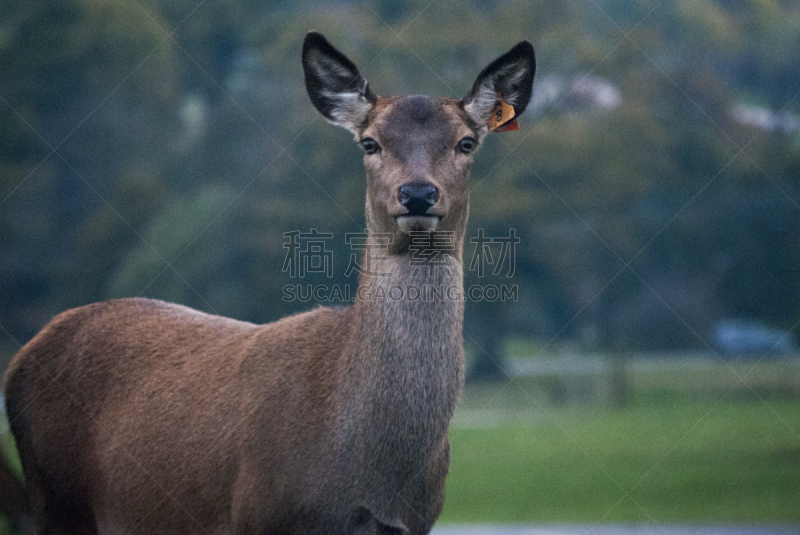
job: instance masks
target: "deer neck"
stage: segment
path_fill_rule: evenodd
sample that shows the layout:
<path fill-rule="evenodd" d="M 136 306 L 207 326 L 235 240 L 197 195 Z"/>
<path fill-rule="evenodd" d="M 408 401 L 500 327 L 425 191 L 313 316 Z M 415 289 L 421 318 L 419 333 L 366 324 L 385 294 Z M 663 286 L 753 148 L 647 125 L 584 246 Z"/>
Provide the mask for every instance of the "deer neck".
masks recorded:
<path fill-rule="evenodd" d="M 339 426 L 354 454 L 363 461 L 361 480 L 363 505 L 379 519 L 390 524 L 401 507 L 395 491 L 387 493 L 386 489 L 402 489 L 421 474 L 431 460 L 441 454 L 446 445 L 447 429 L 463 385 L 464 367 L 462 336 L 463 312 L 463 273 L 459 242 L 458 253 L 440 265 L 431 257 L 421 263 L 412 252 L 387 255 L 383 261 L 369 264 L 372 275 L 361 274 L 356 301 L 352 309 L 355 314 L 350 370 L 357 378 L 357 391 L 349 398 L 355 405 L 353 413 L 362 415 L 357 422 L 350 420 Z"/>
<path fill-rule="evenodd" d="M 428 250 L 407 249 L 399 254 L 388 254 L 378 261 L 365 261 L 369 274 L 362 271 L 354 309 L 357 318 L 354 354 L 368 374 L 366 389 L 374 389 L 381 402 L 373 407 L 388 413 L 399 412 L 407 414 L 409 427 L 437 425 L 445 432 L 463 383 L 463 355 L 462 332 L 464 303 L 463 298 L 463 274 L 460 238 L 446 254 Z M 408 429 L 411 436 L 415 429 Z"/>

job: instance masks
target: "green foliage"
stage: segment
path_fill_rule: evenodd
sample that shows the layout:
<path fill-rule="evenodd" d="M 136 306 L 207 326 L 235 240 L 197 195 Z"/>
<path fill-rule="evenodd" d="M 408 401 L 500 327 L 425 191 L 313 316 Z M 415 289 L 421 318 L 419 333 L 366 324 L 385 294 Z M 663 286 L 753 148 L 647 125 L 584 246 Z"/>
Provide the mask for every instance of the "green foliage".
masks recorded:
<path fill-rule="evenodd" d="M 114 296 L 146 294 L 262 322 L 313 304 L 281 302 L 284 231 L 316 229 L 335 234 L 336 283 L 351 284 L 343 275 L 350 254 L 343 235 L 362 228 L 364 185 L 358 150 L 347 133 L 326 126 L 307 100 L 299 60 L 300 42 L 308 29 L 321 30 L 357 63 L 378 94 L 433 93 L 456 98 L 464 95 L 483 66 L 523 37 L 534 41 L 538 59 L 535 104 L 521 120 L 521 132 L 489 137 L 475 160 L 470 237 L 481 227 L 499 238 L 514 228 L 520 237 L 514 279 L 480 279 L 468 272 L 468 284 L 517 284 L 520 300 L 514 304 L 468 303 L 467 334 L 477 354 L 496 358 L 504 335 L 570 338 L 588 329 L 597 331 L 599 344 L 644 347 L 703 346 L 711 323 L 722 315 L 757 317 L 790 329 L 800 318 L 800 279 L 790 267 L 800 264 L 800 143 L 797 132 L 765 131 L 733 121 L 732 108 L 740 103 L 763 105 L 775 112 L 798 111 L 800 9 L 782 1 L 582 2 L 336 2 L 113 2 L 61 1 L 4 3 L 0 20 L 0 325 L 19 343 L 30 337 L 50 316 L 66 308 Z M 597 106 L 577 86 L 599 80 L 618 90 L 617 106 Z"/>
<path fill-rule="evenodd" d="M 214 276 L 225 262 L 219 258 L 228 249 L 222 241 L 216 250 L 198 250 L 191 246 L 234 200 L 234 195 L 226 186 L 211 186 L 203 189 L 191 197 L 178 199 L 149 223 L 142 234 L 138 244 L 121 263 L 121 268 L 111 280 L 108 292 L 111 297 L 136 296 L 150 289 L 163 271 L 171 271 L 169 267 L 178 259 L 187 265 L 186 277 L 196 281 L 203 276 Z M 181 285 L 172 280 L 170 285 L 155 290 L 162 298 L 175 302 L 186 302 L 186 293 L 192 291 L 191 285 Z"/>
<path fill-rule="evenodd" d="M 21 479 L 23 479 L 22 470 L 15 442 L 13 436 L 7 431 L 0 434 L 0 453 L 8 463 L 8 465 L 15 474 Z M 14 535 L 18 532 L 13 529 L 12 522 L 3 515 L 0 515 L 0 535 Z M 9 429 L 8 423 L 4 413 L 0 417 L 0 425 L 5 431 Z"/>

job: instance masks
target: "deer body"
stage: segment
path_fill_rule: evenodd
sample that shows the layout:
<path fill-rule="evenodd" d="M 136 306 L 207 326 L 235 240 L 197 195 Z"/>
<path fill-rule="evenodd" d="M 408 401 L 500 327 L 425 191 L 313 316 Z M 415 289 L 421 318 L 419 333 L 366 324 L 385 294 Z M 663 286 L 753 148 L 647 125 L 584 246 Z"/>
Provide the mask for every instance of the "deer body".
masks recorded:
<path fill-rule="evenodd" d="M 529 99 L 533 73 L 533 49 L 524 42 L 486 68 L 463 101 L 425 97 L 375 97 L 353 64 L 318 34 L 311 33 L 304 44 L 303 61 L 311 101 L 332 122 L 353 131 L 365 149 L 367 241 L 383 251 L 360 276 L 357 301 L 349 308 L 317 308 L 270 324 L 256 325 L 201 313 L 182 306 L 144 299 L 124 299 L 75 308 L 56 317 L 14 357 L 6 378 L 7 409 L 24 468 L 33 513 L 39 534 L 95 533 L 326 534 L 428 533 L 442 509 L 449 458 L 447 427 L 463 384 L 462 246 L 468 211 L 468 182 L 471 153 L 486 133 L 484 115 L 499 94 L 521 112 Z M 445 264 L 413 261 L 414 237 L 446 235 Z"/>

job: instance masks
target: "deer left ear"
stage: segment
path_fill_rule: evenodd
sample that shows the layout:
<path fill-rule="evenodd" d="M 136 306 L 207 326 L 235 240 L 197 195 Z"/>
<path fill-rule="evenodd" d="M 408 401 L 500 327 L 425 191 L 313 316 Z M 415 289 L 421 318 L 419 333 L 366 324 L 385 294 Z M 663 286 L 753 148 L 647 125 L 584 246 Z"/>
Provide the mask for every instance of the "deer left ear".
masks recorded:
<path fill-rule="evenodd" d="M 533 45 L 527 41 L 522 41 L 490 64 L 479 74 L 471 90 L 462 100 L 463 107 L 467 114 L 481 130 L 482 135 L 488 131 L 488 127 L 484 129 L 499 95 L 508 104 L 514 107 L 515 116 L 519 116 L 526 108 L 531 98 L 536 65 Z"/>
<path fill-rule="evenodd" d="M 319 112 L 332 123 L 347 129 L 357 135 L 366 123 L 368 114 L 376 102 L 377 98 L 370 89 L 367 81 L 360 74 L 354 63 L 327 41 L 325 37 L 315 32 L 309 32 L 303 43 L 302 59 L 306 86 L 310 99 Z"/>

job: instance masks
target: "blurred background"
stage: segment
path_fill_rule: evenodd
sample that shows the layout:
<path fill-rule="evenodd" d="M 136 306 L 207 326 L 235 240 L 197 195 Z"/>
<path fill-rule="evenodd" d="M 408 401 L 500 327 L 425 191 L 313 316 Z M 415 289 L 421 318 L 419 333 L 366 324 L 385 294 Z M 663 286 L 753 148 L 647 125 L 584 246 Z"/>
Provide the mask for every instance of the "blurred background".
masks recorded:
<path fill-rule="evenodd" d="M 538 65 L 532 104 L 520 119 L 521 131 L 488 136 L 473 168 L 471 219 L 465 251 L 466 285 L 478 289 L 466 305 L 465 339 L 470 380 L 452 428 L 453 461 L 443 522 L 800 524 L 800 362 L 797 341 L 800 305 L 800 4 L 779 0 L 425 1 L 27 0 L 0 3 L 0 367 L 56 313 L 91 302 L 127 296 L 154 297 L 261 324 L 321 304 L 344 304 L 339 294 L 308 289 L 355 289 L 356 277 L 346 272 L 355 249 L 345 234 L 362 232 L 365 185 L 360 150 L 347 132 L 326 124 L 307 99 L 300 62 L 301 39 L 311 28 L 322 32 L 356 64 L 378 95 L 423 93 L 461 98 L 484 66 L 523 38 L 534 42 Z M 297 270 L 291 235 L 307 237 L 318 230 L 326 269 Z M 7 455 L 14 465 L 13 441 L 6 435 Z"/>

